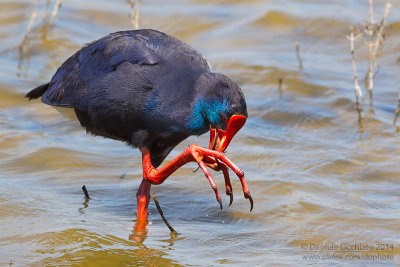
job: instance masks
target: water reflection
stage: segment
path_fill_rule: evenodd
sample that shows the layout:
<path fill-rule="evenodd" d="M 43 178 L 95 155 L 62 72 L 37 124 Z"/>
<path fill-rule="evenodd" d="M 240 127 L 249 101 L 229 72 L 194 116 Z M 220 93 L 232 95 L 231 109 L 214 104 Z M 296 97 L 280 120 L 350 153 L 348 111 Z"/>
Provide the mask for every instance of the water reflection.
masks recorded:
<path fill-rule="evenodd" d="M 88 209 L 89 203 L 89 198 L 84 197 L 86 198 L 85 199 L 83 203 L 81 204 L 84 206 L 78 209 L 79 213 L 83 215 L 84 213 L 85 215 L 85 211 L 84 211 L 87 207 Z"/>
<path fill-rule="evenodd" d="M 148 224 L 149 224 L 146 218 L 138 218 L 135 222 L 135 224 L 131 235 L 129 235 L 129 240 L 134 241 L 138 243 L 143 243 L 146 239 L 148 236 L 149 232 L 147 228 Z"/>

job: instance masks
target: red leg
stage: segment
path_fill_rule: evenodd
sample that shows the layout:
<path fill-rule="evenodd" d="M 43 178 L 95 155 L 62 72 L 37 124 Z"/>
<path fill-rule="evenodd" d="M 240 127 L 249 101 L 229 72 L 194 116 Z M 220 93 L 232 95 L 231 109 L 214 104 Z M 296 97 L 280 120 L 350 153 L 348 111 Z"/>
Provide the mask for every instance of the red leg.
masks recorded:
<path fill-rule="evenodd" d="M 137 213 L 138 221 L 141 220 L 146 220 L 147 218 L 147 209 L 149 204 L 150 198 L 150 192 L 151 184 L 144 179 L 143 179 L 137 193 Z"/>
<path fill-rule="evenodd" d="M 144 241 L 145 240 L 147 235 L 147 231 L 146 228 L 148 223 L 147 220 L 147 209 L 149 204 L 150 198 L 150 192 L 151 184 L 149 183 L 144 179 L 143 179 L 137 193 L 137 221 L 133 230 L 132 236 L 131 234 L 129 238 L 129 239 L 136 242 L 140 243 Z"/>
<path fill-rule="evenodd" d="M 211 175 L 207 169 L 203 159 L 208 156 L 218 159 L 222 163 L 224 163 L 232 169 L 237 175 L 241 181 L 245 198 L 250 200 L 251 204 L 251 211 L 253 207 L 253 201 L 244 178 L 244 172 L 239 168 L 222 153 L 195 145 L 191 145 L 178 156 L 163 167 L 159 169 L 157 169 L 151 164 L 150 153 L 148 149 L 144 147 L 141 148 L 142 153 L 143 175 L 144 180 L 143 180 L 138 192 L 138 216 L 146 216 L 148 203 L 147 197 L 142 197 L 142 195 L 146 195 L 146 191 L 148 194 L 148 200 L 150 197 L 149 193 L 150 189 L 150 184 L 162 184 L 172 173 L 185 164 L 189 162 L 196 161 L 205 174 L 215 192 L 217 200 L 221 205 L 221 200 L 216 186 Z"/>

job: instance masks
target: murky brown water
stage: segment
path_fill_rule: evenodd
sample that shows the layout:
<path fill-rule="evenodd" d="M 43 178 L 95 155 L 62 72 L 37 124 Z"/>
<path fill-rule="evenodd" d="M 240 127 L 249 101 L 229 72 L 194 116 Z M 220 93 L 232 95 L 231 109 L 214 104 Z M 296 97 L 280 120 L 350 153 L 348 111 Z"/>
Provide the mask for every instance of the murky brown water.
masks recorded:
<path fill-rule="evenodd" d="M 400 137 L 392 123 L 400 83 L 399 66 L 396 61 L 400 56 L 400 2 L 396 1 L 389 17 L 391 30 L 379 61 L 380 69 L 376 77 L 375 114 L 368 115 L 368 99 L 363 99 L 365 125 L 360 129 L 354 105 L 353 79 L 348 42 L 345 38 L 351 24 L 360 23 L 369 15 L 367 1 L 309 1 L 305 0 L 269 1 L 223 1 L 219 4 L 209 1 L 142 1 L 141 10 L 142 27 L 156 29 L 169 33 L 190 44 L 206 56 L 215 71 L 226 73 L 242 87 L 247 99 L 250 117 L 229 148 L 228 156 L 244 169 L 255 204 L 253 212 L 249 214 L 249 202 L 243 199 L 239 181 L 233 179 L 234 204 L 227 208 L 229 198 L 224 198 L 224 210 L 220 211 L 208 182 L 200 171 L 193 174 L 196 164 L 190 164 L 179 170 L 162 185 L 153 187 L 168 219 L 181 235 L 172 238 L 152 202 L 149 207 L 152 224 L 147 227 L 147 239 L 141 244 L 130 241 L 136 218 L 136 191 L 141 180 L 141 158 L 139 152 L 115 141 L 89 136 L 74 122 L 60 115 L 56 110 L 37 101 L 29 102 L 22 97 L 31 88 L 49 80 L 59 65 L 81 46 L 110 32 L 132 28 L 128 16 L 129 8 L 125 1 L 65 1 L 46 39 L 41 37 L 36 27 L 28 57 L 18 66 L 18 49 L 33 8 L 33 1 L 0 1 L 0 266 L 7 266 L 11 259 L 14 266 L 90 266 L 247 265 L 351 265 L 400 264 Z M 328 252 L 314 252 L 317 245 L 371 245 L 374 251 L 342 247 L 334 255 L 339 256 L 352 255 L 352 259 L 306 260 L 304 256 L 313 255 L 325 256 Z M 207 146 L 207 135 L 200 138 L 191 138 L 177 147 L 168 159 L 174 157 L 190 143 Z M 294 46 L 295 41 L 299 41 L 304 70 L 299 72 Z M 367 68 L 365 49 L 357 53 L 360 73 Z M 85 183 L 93 199 L 86 203 L 81 188 Z M 223 193 L 223 177 L 218 173 L 213 175 Z M 377 15 L 383 12 L 384 1 L 375 1 Z M 283 96 L 279 97 L 278 78 L 283 78 Z M 377 243 L 394 244 L 380 252 Z M 381 259 L 374 261 L 367 255 L 379 255 Z M 45 11 L 45 1 L 41 1 L 40 11 Z"/>

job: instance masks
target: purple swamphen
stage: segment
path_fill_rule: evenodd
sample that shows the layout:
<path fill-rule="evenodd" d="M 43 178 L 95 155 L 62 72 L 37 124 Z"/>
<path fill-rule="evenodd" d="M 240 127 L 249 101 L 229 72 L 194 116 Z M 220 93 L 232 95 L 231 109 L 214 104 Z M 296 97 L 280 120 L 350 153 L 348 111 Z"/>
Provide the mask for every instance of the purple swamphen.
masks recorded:
<path fill-rule="evenodd" d="M 38 86 L 26 95 L 29 99 L 40 98 L 45 104 L 62 107 L 73 108 L 80 123 L 89 133 L 123 141 L 142 151 L 143 179 L 137 194 L 138 204 L 137 210 L 138 218 L 146 219 L 150 195 L 151 184 L 161 184 L 176 170 L 188 162 L 196 161 L 211 184 L 221 208 L 221 198 L 207 166 L 216 171 L 222 170 L 225 180 L 226 194 L 230 196 L 230 205 L 233 199 L 228 167 L 236 173 L 241 182 L 245 198 L 249 199 L 253 209 L 253 201 L 245 181 L 243 171 L 225 156 L 224 152 L 233 137 L 245 123 L 248 114 L 244 96 L 240 88 L 225 75 L 211 72 L 208 62 L 201 54 L 186 44 L 173 37 L 159 31 L 147 29 L 143 30 L 122 31 L 110 34 L 83 47 L 62 64 L 48 83 Z M 193 144 L 162 168 L 156 169 L 176 145 L 191 135 L 200 135 L 210 130 L 210 141 L 208 149 Z"/>

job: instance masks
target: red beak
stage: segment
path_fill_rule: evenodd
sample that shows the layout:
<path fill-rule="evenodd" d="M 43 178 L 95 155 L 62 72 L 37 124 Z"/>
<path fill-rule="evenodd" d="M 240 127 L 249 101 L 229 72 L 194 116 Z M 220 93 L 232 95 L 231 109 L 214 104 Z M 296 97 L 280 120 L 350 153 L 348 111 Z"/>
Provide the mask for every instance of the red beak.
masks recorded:
<path fill-rule="evenodd" d="M 230 142 L 236 133 L 242 128 L 245 123 L 247 118 L 245 116 L 239 115 L 233 115 L 228 122 L 227 128 L 226 131 L 224 131 L 220 129 L 214 129 L 210 127 L 210 138 L 209 149 L 214 150 L 221 152 L 224 152 L 228 146 Z"/>

